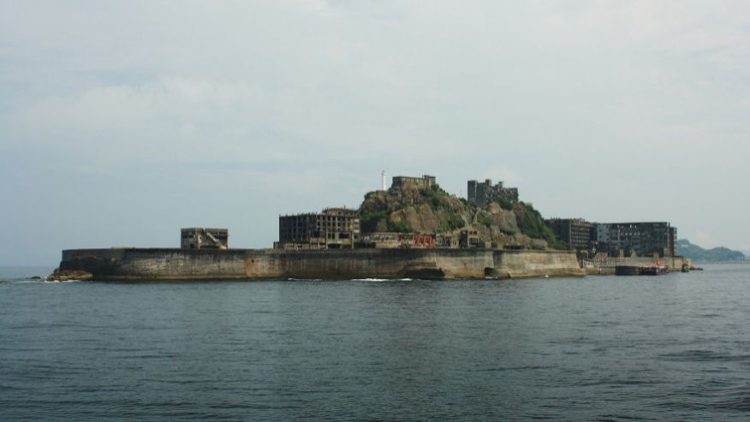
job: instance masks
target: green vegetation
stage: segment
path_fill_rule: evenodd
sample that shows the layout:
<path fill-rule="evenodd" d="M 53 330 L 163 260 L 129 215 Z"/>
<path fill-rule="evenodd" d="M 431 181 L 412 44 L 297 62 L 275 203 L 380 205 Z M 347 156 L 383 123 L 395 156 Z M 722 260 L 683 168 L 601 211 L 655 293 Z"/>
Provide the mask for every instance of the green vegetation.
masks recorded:
<path fill-rule="evenodd" d="M 493 222 L 489 215 L 482 213 L 480 213 L 477 217 L 477 221 L 481 224 L 489 228 L 493 225 Z"/>
<path fill-rule="evenodd" d="M 436 185 L 429 187 L 431 188 L 420 189 L 420 193 L 423 198 L 428 205 L 434 210 L 445 209 L 450 209 L 450 204 L 447 198 L 447 194 L 443 191 Z"/>
<path fill-rule="evenodd" d="M 718 247 L 710 249 L 705 249 L 692 243 L 686 239 L 679 239 L 676 243 L 677 253 L 690 259 L 697 262 L 717 262 L 742 261 L 746 259 L 745 255 L 741 252 L 732 250 L 724 247 Z"/>
<path fill-rule="evenodd" d="M 496 202 L 500 205 L 502 209 L 509 210 L 513 210 L 514 206 L 514 204 L 510 201 L 504 198 L 499 198 Z"/>
<path fill-rule="evenodd" d="M 411 231 L 405 222 L 401 221 L 402 222 L 393 222 L 390 218 L 387 222 L 388 231 L 391 232 L 395 232 L 406 233 Z"/>
<path fill-rule="evenodd" d="M 360 223 L 362 231 L 366 233 L 371 233 L 377 231 L 377 226 L 380 221 L 387 221 L 389 214 L 385 211 L 371 211 L 369 212 L 365 212 L 360 215 Z"/>
<path fill-rule="evenodd" d="M 530 205 L 523 202 L 519 202 L 513 206 L 513 211 L 516 216 L 518 227 L 522 233 L 532 238 L 547 240 L 548 245 L 555 249 L 566 249 L 567 245 L 563 242 L 557 239 L 550 227 L 548 227 L 540 213 Z"/>
<path fill-rule="evenodd" d="M 465 227 L 465 222 L 458 211 L 454 210 L 451 204 L 448 194 L 436 185 L 434 185 L 429 188 L 420 189 L 419 192 L 423 200 L 435 213 L 445 217 L 445 222 L 441 224 L 441 229 L 445 231 L 451 231 Z"/>
<path fill-rule="evenodd" d="M 462 228 L 465 226 L 465 222 L 461 216 L 455 213 L 449 213 L 448 216 L 447 224 L 448 230 L 454 230 Z"/>

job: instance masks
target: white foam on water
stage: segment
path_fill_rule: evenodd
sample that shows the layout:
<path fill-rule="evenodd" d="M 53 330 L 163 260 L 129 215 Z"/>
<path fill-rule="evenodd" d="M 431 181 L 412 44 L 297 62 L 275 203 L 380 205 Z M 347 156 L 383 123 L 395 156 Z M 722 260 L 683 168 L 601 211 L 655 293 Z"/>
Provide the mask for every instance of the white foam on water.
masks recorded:
<path fill-rule="evenodd" d="M 386 278 L 356 278 L 358 279 L 353 279 L 350 281 L 355 281 L 376 282 L 381 282 L 400 281 L 413 281 L 413 279 L 409 278 L 388 279 Z"/>
<path fill-rule="evenodd" d="M 52 284 L 59 283 L 68 283 L 79 282 L 83 282 L 83 280 L 73 279 L 69 279 L 71 280 L 58 280 L 33 280 L 36 281 L 40 281 L 44 283 L 48 283 Z"/>

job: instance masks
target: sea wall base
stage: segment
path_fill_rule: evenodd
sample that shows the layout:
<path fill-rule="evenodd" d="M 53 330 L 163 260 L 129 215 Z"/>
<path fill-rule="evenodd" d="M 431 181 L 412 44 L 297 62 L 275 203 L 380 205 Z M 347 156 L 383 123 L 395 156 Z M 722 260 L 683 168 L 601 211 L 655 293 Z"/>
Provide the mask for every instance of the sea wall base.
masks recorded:
<path fill-rule="evenodd" d="M 518 278 L 553 276 L 581 276 L 585 273 L 580 269 L 574 253 L 555 251 L 509 251 L 485 249 L 364 249 L 342 250 L 310 250 L 300 251 L 265 249 L 197 250 L 179 249 L 113 248 L 109 249 L 80 249 L 64 251 L 59 271 L 84 271 L 92 274 L 94 280 L 158 280 L 297 279 L 405 278 L 446 279 Z"/>

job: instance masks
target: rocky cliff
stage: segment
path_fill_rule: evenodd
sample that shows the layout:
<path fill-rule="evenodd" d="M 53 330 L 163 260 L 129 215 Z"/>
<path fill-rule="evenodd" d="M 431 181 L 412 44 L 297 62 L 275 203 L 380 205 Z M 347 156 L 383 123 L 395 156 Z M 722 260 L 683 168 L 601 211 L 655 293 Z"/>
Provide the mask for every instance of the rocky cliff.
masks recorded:
<path fill-rule="evenodd" d="M 412 232 L 419 233 L 456 234 L 463 229 L 476 230 L 481 241 L 488 242 L 499 248 L 540 249 L 564 247 L 545 224 L 543 218 L 531 205 L 522 202 L 501 204 L 491 203 L 486 207 L 480 208 L 444 191 L 437 184 L 427 189 L 410 185 L 394 186 L 386 191 L 377 191 L 368 193 L 359 209 L 363 232 Z"/>

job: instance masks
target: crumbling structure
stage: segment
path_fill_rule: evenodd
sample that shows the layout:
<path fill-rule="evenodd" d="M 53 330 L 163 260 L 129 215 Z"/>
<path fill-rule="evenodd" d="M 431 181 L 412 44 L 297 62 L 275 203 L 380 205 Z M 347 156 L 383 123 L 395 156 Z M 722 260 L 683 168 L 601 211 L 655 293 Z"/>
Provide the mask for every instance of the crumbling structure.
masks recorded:
<path fill-rule="evenodd" d="M 618 254 L 628 256 L 632 255 L 641 256 L 650 256 L 658 254 L 659 257 L 670 257 L 675 256 L 676 228 L 671 226 L 669 222 L 630 222 L 628 223 L 600 223 L 595 225 L 597 243 L 599 251 L 607 251 L 611 255 Z"/>
<path fill-rule="evenodd" d="M 667 222 L 637 222 L 615 223 L 592 223 L 580 218 L 566 219 L 555 218 L 546 220 L 547 225 L 552 229 L 557 238 L 567 243 L 571 249 L 581 251 L 602 252 L 612 256 L 639 256 L 644 257 L 657 255 L 661 257 L 675 257 L 676 229 Z"/>
<path fill-rule="evenodd" d="M 409 185 L 415 187 L 419 189 L 426 189 L 431 187 L 437 185 L 435 176 L 423 175 L 422 177 L 396 176 L 392 178 L 392 184 L 391 188 L 403 187 Z"/>
<path fill-rule="evenodd" d="M 281 249 L 329 249 L 354 248 L 355 243 L 359 241 L 360 233 L 360 221 L 356 210 L 341 208 L 328 208 L 319 213 L 309 213 L 279 216 L 279 241 L 274 243 L 274 248 Z"/>
<path fill-rule="evenodd" d="M 594 229 L 594 223 L 592 223 L 580 218 L 565 219 L 559 218 L 554 218 L 545 221 L 548 226 L 552 229 L 556 237 L 564 242 L 571 248 L 577 250 L 583 250 L 591 248 L 593 243 L 596 239 Z"/>
<path fill-rule="evenodd" d="M 483 207 L 492 202 L 504 202 L 513 203 L 518 202 L 519 197 L 517 188 L 505 188 L 502 181 L 493 186 L 491 179 L 486 179 L 483 183 L 476 180 L 469 180 L 467 183 L 467 200 L 476 206 Z"/>
<path fill-rule="evenodd" d="M 181 248 L 186 249 L 228 249 L 228 230 L 221 228 L 183 228 L 181 231 Z"/>

